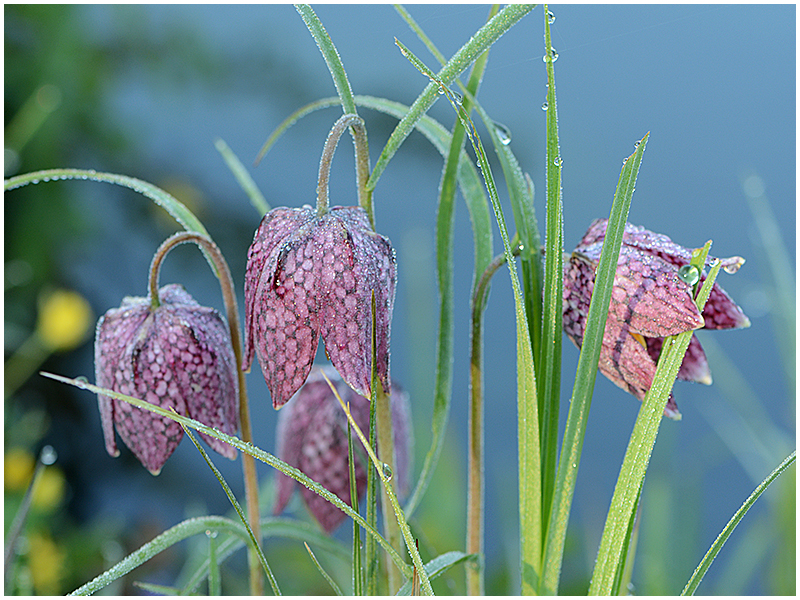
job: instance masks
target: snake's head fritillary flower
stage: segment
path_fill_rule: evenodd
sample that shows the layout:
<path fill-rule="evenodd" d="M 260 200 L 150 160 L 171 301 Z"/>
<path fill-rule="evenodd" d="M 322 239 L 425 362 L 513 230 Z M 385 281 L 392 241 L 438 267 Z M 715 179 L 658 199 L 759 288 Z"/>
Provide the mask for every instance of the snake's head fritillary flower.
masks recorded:
<path fill-rule="evenodd" d="M 626 223 L 600 356 L 599 370 L 615 384 L 642 400 L 651 386 L 664 337 L 695 329 L 721 329 L 749 327 L 749 319 L 716 282 L 701 316 L 692 297 L 693 285 L 680 270 L 691 261 L 691 249 L 675 244 L 669 237 Z M 594 222 L 564 265 L 563 312 L 564 331 L 577 347 L 581 347 L 596 272 L 607 227 L 607 220 L 599 219 Z M 678 374 L 678 379 L 711 384 L 711 375 L 705 355 L 697 337 L 693 336 Z M 727 273 L 735 273 L 745 261 L 740 257 L 721 259 L 722 267 Z M 671 394 L 664 414 L 674 419 L 680 419 L 680 413 Z M 710 266 L 716 259 L 709 256 L 705 265 Z M 700 283 L 706 278 L 702 273 Z"/>
<path fill-rule="evenodd" d="M 306 382 L 290 403 L 279 412 L 277 431 L 277 455 L 285 462 L 297 468 L 350 505 L 350 486 L 346 415 L 322 374 L 322 369 L 315 367 Z M 404 495 L 407 491 L 410 474 L 412 446 L 408 395 L 396 385 L 392 388 L 390 403 L 392 415 L 396 462 L 393 472 L 397 477 L 398 494 Z M 333 369 L 325 368 L 325 372 L 344 402 L 348 404 L 353 418 L 363 433 L 368 434 L 370 406 L 369 401 L 352 390 Z M 334 531 L 347 515 L 310 489 L 302 487 L 301 492 L 307 508 L 327 533 Z M 355 475 L 358 498 L 362 498 L 366 488 L 366 457 L 357 436 L 353 433 Z M 278 515 L 287 506 L 295 487 L 296 481 L 279 472 L 277 494 L 273 512 Z"/>
<path fill-rule="evenodd" d="M 375 300 L 377 374 L 385 390 L 390 388 L 389 371 L 390 329 L 396 282 L 395 254 L 389 240 L 373 231 L 364 210 L 359 207 L 333 207 L 323 214 L 309 206 L 301 208 L 275 208 L 264 217 L 249 249 L 245 280 L 245 328 L 246 338 L 244 367 L 249 368 L 256 354 L 276 409 L 285 404 L 305 382 L 310 371 L 321 335 L 328 356 L 344 380 L 359 394 L 369 397 L 372 359 L 372 295 Z"/>
<path fill-rule="evenodd" d="M 227 325 L 216 310 L 199 305 L 180 285 L 172 284 L 159 289 L 159 305 L 154 308 L 149 298 L 126 297 L 119 308 L 109 310 L 98 322 L 95 344 L 96 381 L 98 386 L 141 399 L 176 412 L 232 435 L 238 430 L 238 374 Z M 111 456 L 119 455 L 114 430 L 150 473 L 157 474 L 183 437 L 183 430 L 179 424 L 169 419 L 100 394 L 98 398 L 106 449 Z M 236 458 L 236 449 L 226 443 L 200 433 L 210 447 L 228 458 Z"/>

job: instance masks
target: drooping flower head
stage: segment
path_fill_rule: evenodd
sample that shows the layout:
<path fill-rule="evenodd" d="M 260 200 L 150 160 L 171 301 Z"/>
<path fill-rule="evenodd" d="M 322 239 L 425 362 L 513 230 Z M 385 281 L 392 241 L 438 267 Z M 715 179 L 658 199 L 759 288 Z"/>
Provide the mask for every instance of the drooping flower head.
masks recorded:
<path fill-rule="evenodd" d="M 244 366 L 249 367 L 256 353 L 276 409 L 285 404 L 306 380 L 316 353 L 319 335 L 323 339 L 328 356 L 345 381 L 360 394 L 369 397 L 372 359 L 372 294 L 375 298 L 377 373 L 385 389 L 389 389 L 389 361 L 390 329 L 396 282 L 396 268 L 394 251 L 388 239 L 372 231 L 364 210 L 359 207 L 334 207 L 322 214 L 308 205 L 301 208 L 275 208 L 261 222 L 249 251 L 245 282 L 246 340 Z"/>
<path fill-rule="evenodd" d="M 109 310 L 98 322 L 95 344 L 96 381 L 99 386 L 167 408 L 233 435 L 238 430 L 238 376 L 228 328 L 218 311 L 200 305 L 177 283 L 159 289 L 160 306 L 153 308 L 150 298 L 126 297 L 119 308 Z M 183 430 L 179 424 L 169 419 L 100 394 L 98 399 L 106 448 L 110 455 L 119 456 L 114 429 L 150 473 L 157 474 L 183 437 Z M 236 458 L 236 449 L 226 443 L 199 433 L 212 448 L 227 458 Z"/>
<path fill-rule="evenodd" d="M 680 270 L 691 261 L 691 250 L 674 243 L 669 237 L 626 223 L 600 355 L 599 370 L 615 384 L 642 400 L 651 386 L 664 337 L 695 329 L 722 329 L 746 327 L 751 323 L 742 311 L 716 282 L 701 316 L 692 297 L 693 284 Z M 607 227 L 606 218 L 594 221 L 568 260 L 564 262 L 563 321 L 565 334 L 580 348 L 582 343 L 596 272 Z M 711 375 L 705 355 L 697 337 L 693 335 L 678 375 L 678 379 L 711 384 Z M 740 257 L 721 259 L 722 267 L 727 273 L 735 273 L 745 261 Z M 681 417 L 671 394 L 664 413 L 675 420 Z M 705 265 L 710 266 L 715 259 L 709 256 Z M 700 274 L 700 282 L 704 281 L 706 275 Z"/>
<path fill-rule="evenodd" d="M 292 400 L 279 413 L 277 429 L 277 455 L 285 462 L 301 471 L 350 505 L 350 487 L 346 415 L 321 373 L 322 369 L 315 366 L 306 382 Z M 397 477 L 397 490 L 401 496 L 407 492 L 410 475 L 412 445 L 408 394 L 393 384 L 390 402 L 396 459 L 393 472 Z M 324 368 L 326 374 L 345 403 L 349 404 L 350 411 L 359 428 L 367 436 L 369 424 L 369 401 L 352 390 L 333 369 Z M 346 515 L 331 503 L 305 487 L 301 487 L 302 496 L 307 508 L 328 534 L 336 529 Z M 362 498 L 366 488 L 366 456 L 357 437 L 353 432 L 354 460 L 358 499 Z M 295 488 L 296 481 L 279 472 L 277 494 L 273 512 L 279 515 L 287 505 Z"/>

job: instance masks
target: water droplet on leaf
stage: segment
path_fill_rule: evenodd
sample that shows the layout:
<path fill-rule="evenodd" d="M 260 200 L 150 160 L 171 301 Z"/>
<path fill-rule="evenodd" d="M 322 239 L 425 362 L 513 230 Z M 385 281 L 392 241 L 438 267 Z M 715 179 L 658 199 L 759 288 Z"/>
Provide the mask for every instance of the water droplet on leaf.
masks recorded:
<path fill-rule="evenodd" d="M 543 112 L 544 111 L 548 110 L 549 106 L 548 102 L 546 101 L 544 101 L 541 108 L 542 108 Z"/>
<path fill-rule="evenodd" d="M 679 268 L 678 272 L 678 276 L 686 283 L 690 285 L 694 285 L 698 282 L 700 278 L 700 274 L 699 269 L 695 266 L 691 264 L 687 264 Z"/>
<path fill-rule="evenodd" d="M 51 465 L 55 463 L 57 459 L 57 453 L 53 447 L 49 445 L 45 445 L 42 449 L 40 453 L 40 460 L 43 465 Z"/>
<path fill-rule="evenodd" d="M 387 481 L 391 481 L 393 474 L 391 467 L 387 463 L 383 463 L 383 473 Z"/>
<path fill-rule="evenodd" d="M 550 11 L 548 11 L 547 16 L 548 20 L 548 24 L 552 25 L 555 21 L 555 15 Z"/>
<path fill-rule="evenodd" d="M 509 128 L 505 125 L 498 122 L 494 122 L 494 127 L 499 139 L 500 143 L 505 146 L 509 145 L 511 141 L 511 132 Z"/>

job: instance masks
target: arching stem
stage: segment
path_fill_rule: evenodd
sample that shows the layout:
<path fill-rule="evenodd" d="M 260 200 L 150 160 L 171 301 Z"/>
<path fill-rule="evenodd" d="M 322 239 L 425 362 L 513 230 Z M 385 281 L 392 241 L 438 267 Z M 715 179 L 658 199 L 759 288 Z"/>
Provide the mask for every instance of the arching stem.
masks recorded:
<path fill-rule="evenodd" d="M 217 245 L 209 237 L 193 232 L 179 232 L 163 242 L 156 252 L 151 263 L 149 278 L 149 295 L 152 307 L 157 308 L 160 303 L 158 297 L 158 281 L 161 264 L 171 249 L 180 244 L 192 242 L 205 249 L 216 267 L 221 287 L 235 360 L 239 387 L 239 415 L 242 441 L 252 443 L 252 434 L 244 372 L 241 367 L 242 363 L 242 349 L 238 310 L 232 277 L 227 263 Z M 257 478 L 254 458 L 248 454 L 242 453 L 242 457 L 248 518 L 256 540 L 261 541 Z M 249 549 L 250 589 L 252 595 L 262 595 L 264 584 L 263 573 L 258 557 L 253 549 Z"/>
<path fill-rule="evenodd" d="M 345 129 L 349 127 L 354 140 L 355 149 L 356 175 L 359 205 L 366 211 L 373 231 L 375 227 L 374 212 L 372 201 L 372 192 L 367 190 L 366 185 L 370 171 L 367 134 L 363 119 L 355 114 L 345 114 L 337 120 L 328 135 L 321 157 L 317 190 L 317 212 L 318 216 L 325 214 L 329 209 L 328 186 L 332 158 L 339 140 Z"/>

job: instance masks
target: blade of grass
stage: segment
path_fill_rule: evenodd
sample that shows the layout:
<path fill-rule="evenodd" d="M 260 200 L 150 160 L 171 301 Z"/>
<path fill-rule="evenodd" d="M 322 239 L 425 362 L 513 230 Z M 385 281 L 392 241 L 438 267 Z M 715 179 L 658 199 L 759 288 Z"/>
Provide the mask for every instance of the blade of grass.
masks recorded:
<path fill-rule="evenodd" d="M 791 465 L 796 461 L 796 450 L 789 454 L 755 489 L 733 516 L 723 529 L 697 567 L 681 593 L 682 596 L 693 595 L 711 564 L 718 554 L 729 537 L 743 517 L 772 482 Z"/>
<path fill-rule="evenodd" d="M 352 558 L 352 577 L 353 595 L 358 596 L 363 594 L 363 572 L 361 560 L 361 551 L 360 528 L 354 520 L 353 525 Z M 355 465 L 351 429 L 348 422 L 347 434 L 348 444 L 348 458 L 350 485 L 350 500 L 354 511 L 358 512 L 358 497 L 355 470 Z"/>
<path fill-rule="evenodd" d="M 209 596 L 217 596 L 221 595 L 221 584 L 219 566 L 217 554 L 217 540 L 218 532 L 215 530 L 207 530 L 206 533 L 208 540 L 208 560 L 209 564 L 208 585 L 208 592 Z"/>
<path fill-rule="evenodd" d="M 649 132 L 638 145 L 634 154 L 625 161 L 619 179 L 612 206 L 603 248 L 595 277 L 594 287 L 562 444 L 548 526 L 544 555 L 543 576 L 541 593 L 552 594 L 557 593 L 569 517 L 597 370 L 616 268 L 626 222 L 638 173 L 648 137 Z"/>
<path fill-rule="evenodd" d="M 186 520 L 168 529 L 126 557 L 121 561 L 89 582 L 74 591 L 70 595 L 90 595 L 101 589 L 130 572 L 154 556 L 186 538 L 199 534 L 203 534 L 210 529 L 231 533 L 244 541 L 249 539 L 247 532 L 239 523 L 225 517 L 213 516 L 206 516 Z"/>
<path fill-rule="evenodd" d="M 438 73 L 438 78 L 446 87 L 461 73 L 482 53 L 487 49 L 511 27 L 533 9 L 533 5 L 512 5 L 507 6 L 474 34 L 456 53 Z M 437 98 L 439 83 L 430 83 L 415 101 L 408 112 L 393 131 L 374 167 L 366 188 L 373 189 L 389 162 L 422 115 L 427 111 Z"/>
<path fill-rule="evenodd" d="M 237 437 L 228 435 L 212 427 L 139 399 L 96 386 L 81 379 L 73 379 L 46 372 L 39 372 L 43 376 L 97 394 L 120 400 L 170 419 L 180 424 L 225 442 L 260 461 L 280 471 L 333 504 L 347 515 L 357 521 L 387 552 L 392 560 L 400 569 L 406 577 L 411 577 L 411 569 L 388 543 L 380 533 L 346 503 L 300 471 L 267 452 L 250 443 L 244 442 Z"/>
<path fill-rule="evenodd" d="M 436 557 L 425 564 L 425 570 L 430 580 L 433 580 L 444 573 L 451 567 L 464 562 L 472 562 L 478 558 L 474 555 L 468 554 L 458 551 L 450 551 Z M 412 591 L 412 581 L 408 580 L 400 589 L 397 595 L 402 596 L 410 595 Z"/>
<path fill-rule="evenodd" d="M 652 385 L 644 399 L 635 424 L 615 488 L 603 533 L 589 590 L 592 595 L 607 595 L 613 593 L 613 586 L 618 569 L 624 564 L 625 556 L 624 550 L 630 533 L 629 523 L 641 488 L 666 404 L 687 348 L 694 332 L 690 330 L 665 339 Z M 722 263 L 718 262 L 712 267 L 696 299 L 696 303 L 701 313 Z M 691 263 L 702 270 L 711 244 L 710 240 L 702 249 L 694 251 Z"/>
<path fill-rule="evenodd" d="M 415 67 L 439 85 L 461 120 L 478 159 L 500 231 L 514 295 L 517 337 L 519 468 L 521 573 L 522 593 L 533 593 L 538 587 L 541 563 L 541 488 L 538 408 L 536 398 L 536 379 L 525 307 L 520 284 L 513 258 L 513 252 L 491 169 L 478 133 L 469 116 L 454 98 L 451 91 L 412 53 L 398 42 L 404 54 Z"/>
<path fill-rule="evenodd" d="M 337 50 L 323 25 L 312 8 L 306 4 L 298 4 L 294 6 L 312 35 L 320 50 L 331 74 L 345 114 L 357 114 L 356 108 L 351 87 L 339 54 Z"/>
<path fill-rule="evenodd" d="M 548 6 L 543 6 L 546 68 L 548 85 L 547 92 L 546 131 L 546 213 L 545 256 L 542 310 L 540 355 L 536 364 L 539 371 L 539 413 L 541 433 L 542 473 L 542 515 L 550 514 L 555 484 L 560 400 L 560 383 L 563 313 L 562 307 L 563 287 L 563 212 L 561 178 L 562 160 L 559 147 L 554 65 Z M 543 540 L 547 537 L 547 531 L 543 531 Z M 547 526 L 548 522 L 544 519 L 543 524 Z"/>
<path fill-rule="evenodd" d="M 343 401 L 332 383 L 328 381 L 330 387 L 346 415 L 348 420 L 369 456 L 383 485 L 384 491 L 389 500 L 399 527 L 414 565 L 420 574 L 421 586 L 426 595 L 434 595 L 431 586 L 409 527 L 391 484 L 391 473 L 387 473 L 384 463 L 379 460 L 373 449 L 353 418 L 347 405 Z M 323 372 L 323 377 L 327 378 Z"/>
<path fill-rule="evenodd" d="M 245 527 L 248 533 L 250 540 L 275 595 L 281 595 L 278 584 L 266 559 L 260 546 L 260 542 L 257 538 L 252 529 L 244 512 L 224 478 L 205 451 L 185 424 L 181 423 L 182 428 L 191 441 L 196 447 L 219 482 L 228 498 Z"/>
<path fill-rule="evenodd" d="M 249 198 L 251 203 L 258 213 L 262 217 L 270 210 L 270 206 L 245 167 L 223 139 L 219 138 L 215 141 L 215 147 L 222 156 L 240 186 Z"/>
<path fill-rule="evenodd" d="M 308 543 L 304 542 L 304 545 L 312 560 L 318 570 L 323 577 L 329 584 L 337 596 L 342 596 L 343 594 L 340 588 L 327 572 L 323 568 L 310 548 Z"/>

